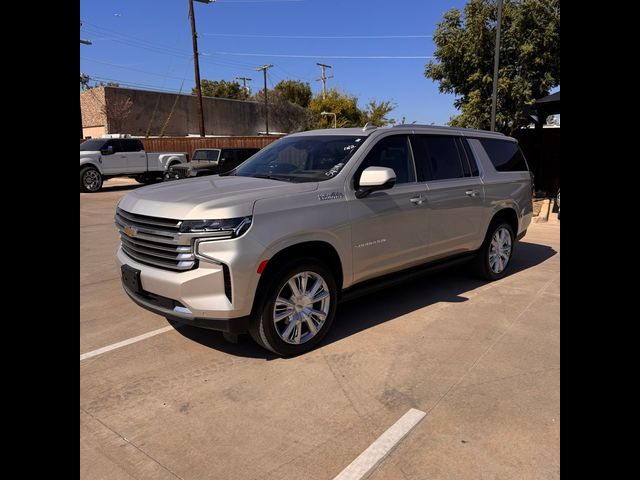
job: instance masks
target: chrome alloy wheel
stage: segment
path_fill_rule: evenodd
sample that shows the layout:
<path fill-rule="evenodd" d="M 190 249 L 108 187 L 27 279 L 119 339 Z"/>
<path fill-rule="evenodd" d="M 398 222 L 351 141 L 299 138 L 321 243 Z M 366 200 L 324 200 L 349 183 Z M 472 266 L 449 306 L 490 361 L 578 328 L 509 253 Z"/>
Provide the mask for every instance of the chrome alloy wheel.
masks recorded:
<path fill-rule="evenodd" d="M 94 170 L 89 169 L 83 174 L 82 178 L 84 186 L 87 190 L 91 191 L 95 191 L 99 188 L 100 184 L 100 178 L 98 173 Z"/>
<path fill-rule="evenodd" d="M 512 241 L 510 232 L 505 228 L 501 226 L 494 234 L 491 241 L 489 253 L 489 264 L 492 271 L 497 274 L 501 273 L 506 268 L 511 256 L 512 248 Z"/>
<path fill-rule="evenodd" d="M 288 280 L 280 290 L 275 302 L 273 312 L 273 320 L 276 332 L 283 341 L 290 344 L 303 344 L 312 339 L 322 328 L 329 313 L 331 299 L 329 289 L 325 280 L 315 272 L 306 271 L 298 273 Z"/>

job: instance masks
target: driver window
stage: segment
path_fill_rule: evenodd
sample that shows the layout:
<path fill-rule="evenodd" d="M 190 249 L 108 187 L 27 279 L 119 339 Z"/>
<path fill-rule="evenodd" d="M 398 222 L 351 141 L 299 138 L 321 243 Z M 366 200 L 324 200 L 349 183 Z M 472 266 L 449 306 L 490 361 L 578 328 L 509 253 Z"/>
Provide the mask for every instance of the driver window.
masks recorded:
<path fill-rule="evenodd" d="M 411 183 L 416 181 L 416 175 L 414 163 L 408 142 L 408 135 L 393 135 L 385 137 L 379 141 L 368 154 L 357 170 L 355 176 L 355 189 L 359 188 L 359 181 L 361 173 L 367 168 L 373 166 L 385 167 L 393 169 L 396 175 L 396 184 Z"/>

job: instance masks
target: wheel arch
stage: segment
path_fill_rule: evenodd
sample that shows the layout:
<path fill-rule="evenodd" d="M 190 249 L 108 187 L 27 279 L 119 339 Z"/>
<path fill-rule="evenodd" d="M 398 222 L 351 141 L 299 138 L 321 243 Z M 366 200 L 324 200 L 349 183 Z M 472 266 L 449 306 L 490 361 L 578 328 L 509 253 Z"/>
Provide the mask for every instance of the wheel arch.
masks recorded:
<path fill-rule="evenodd" d="M 321 240 L 312 240 L 310 241 L 304 241 L 286 246 L 277 251 L 268 261 L 264 270 L 260 276 L 256 290 L 252 310 L 254 313 L 257 306 L 261 305 L 265 294 L 266 288 L 273 275 L 284 265 L 291 262 L 296 258 L 313 258 L 319 261 L 333 273 L 339 295 L 342 289 L 344 280 L 344 272 L 341 259 L 336 248 L 328 242 Z"/>

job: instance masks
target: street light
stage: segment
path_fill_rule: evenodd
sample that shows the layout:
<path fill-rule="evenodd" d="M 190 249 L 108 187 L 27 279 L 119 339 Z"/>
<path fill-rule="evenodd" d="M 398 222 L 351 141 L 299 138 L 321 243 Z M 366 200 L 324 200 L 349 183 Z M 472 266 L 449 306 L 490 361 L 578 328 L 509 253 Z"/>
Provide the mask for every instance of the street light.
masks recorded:
<path fill-rule="evenodd" d="M 200 77 L 198 52 L 196 26 L 195 28 L 195 16 L 193 6 L 193 0 L 189 0 L 189 15 L 192 33 L 192 41 L 194 60 L 194 68 L 196 87 L 198 97 L 199 113 L 199 117 L 200 123 L 199 127 L 200 131 L 200 137 L 204 137 L 205 133 L 203 109 L 201 86 Z M 194 0 L 200 3 L 210 4 L 216 0 Z"/>
<path fill-rule="evenodd" d="M 337 128 L 337 116 L 335 113 L 323 111 L 321 114 L 322 116 L 333 115 L 334 124 L 333 129 Z"/>

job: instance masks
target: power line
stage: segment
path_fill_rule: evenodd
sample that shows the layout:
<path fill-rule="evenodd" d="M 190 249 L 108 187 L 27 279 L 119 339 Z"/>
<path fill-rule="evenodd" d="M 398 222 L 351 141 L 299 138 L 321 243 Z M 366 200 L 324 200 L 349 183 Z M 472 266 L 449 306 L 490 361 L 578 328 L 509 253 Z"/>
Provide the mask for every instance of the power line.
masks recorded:
<path fill-rule="evenodd" d="M 200 33 L 200 35 L 208 36 L 223 37 L 248 38 L 263 38 L 286 39 L 397 39 L 420 38 L 432 38 L 432 35 L 282 35 L 260 34 L 244 34 L 222 33 Z"/>
<path fill-rule="evenodd" d="M 80 56 L 82 57 L 79 57 L 83 60 L 89 61 L 105 65 L 123 69 L 144 73 L 150 75 L 159 76 L 165 78 L 171 78 L 181 80 L 184 78 L 182 77 L 173 76 L 159 73 L 150 72 L 143 70 L 133 68 L 111 63 L 89 58 Z"/>
<path fill-rule="evenodd" d="M 433 56 L 373 56 L 339 55 L 309 55 L 287 54 L 256 53 L 234 52 L 225 52 L 218 51 L 210 53 L 218 55 L 246 56 L 263 57 L 301 58 L 309 58 L 348 59 L 433 59 Z"/>

